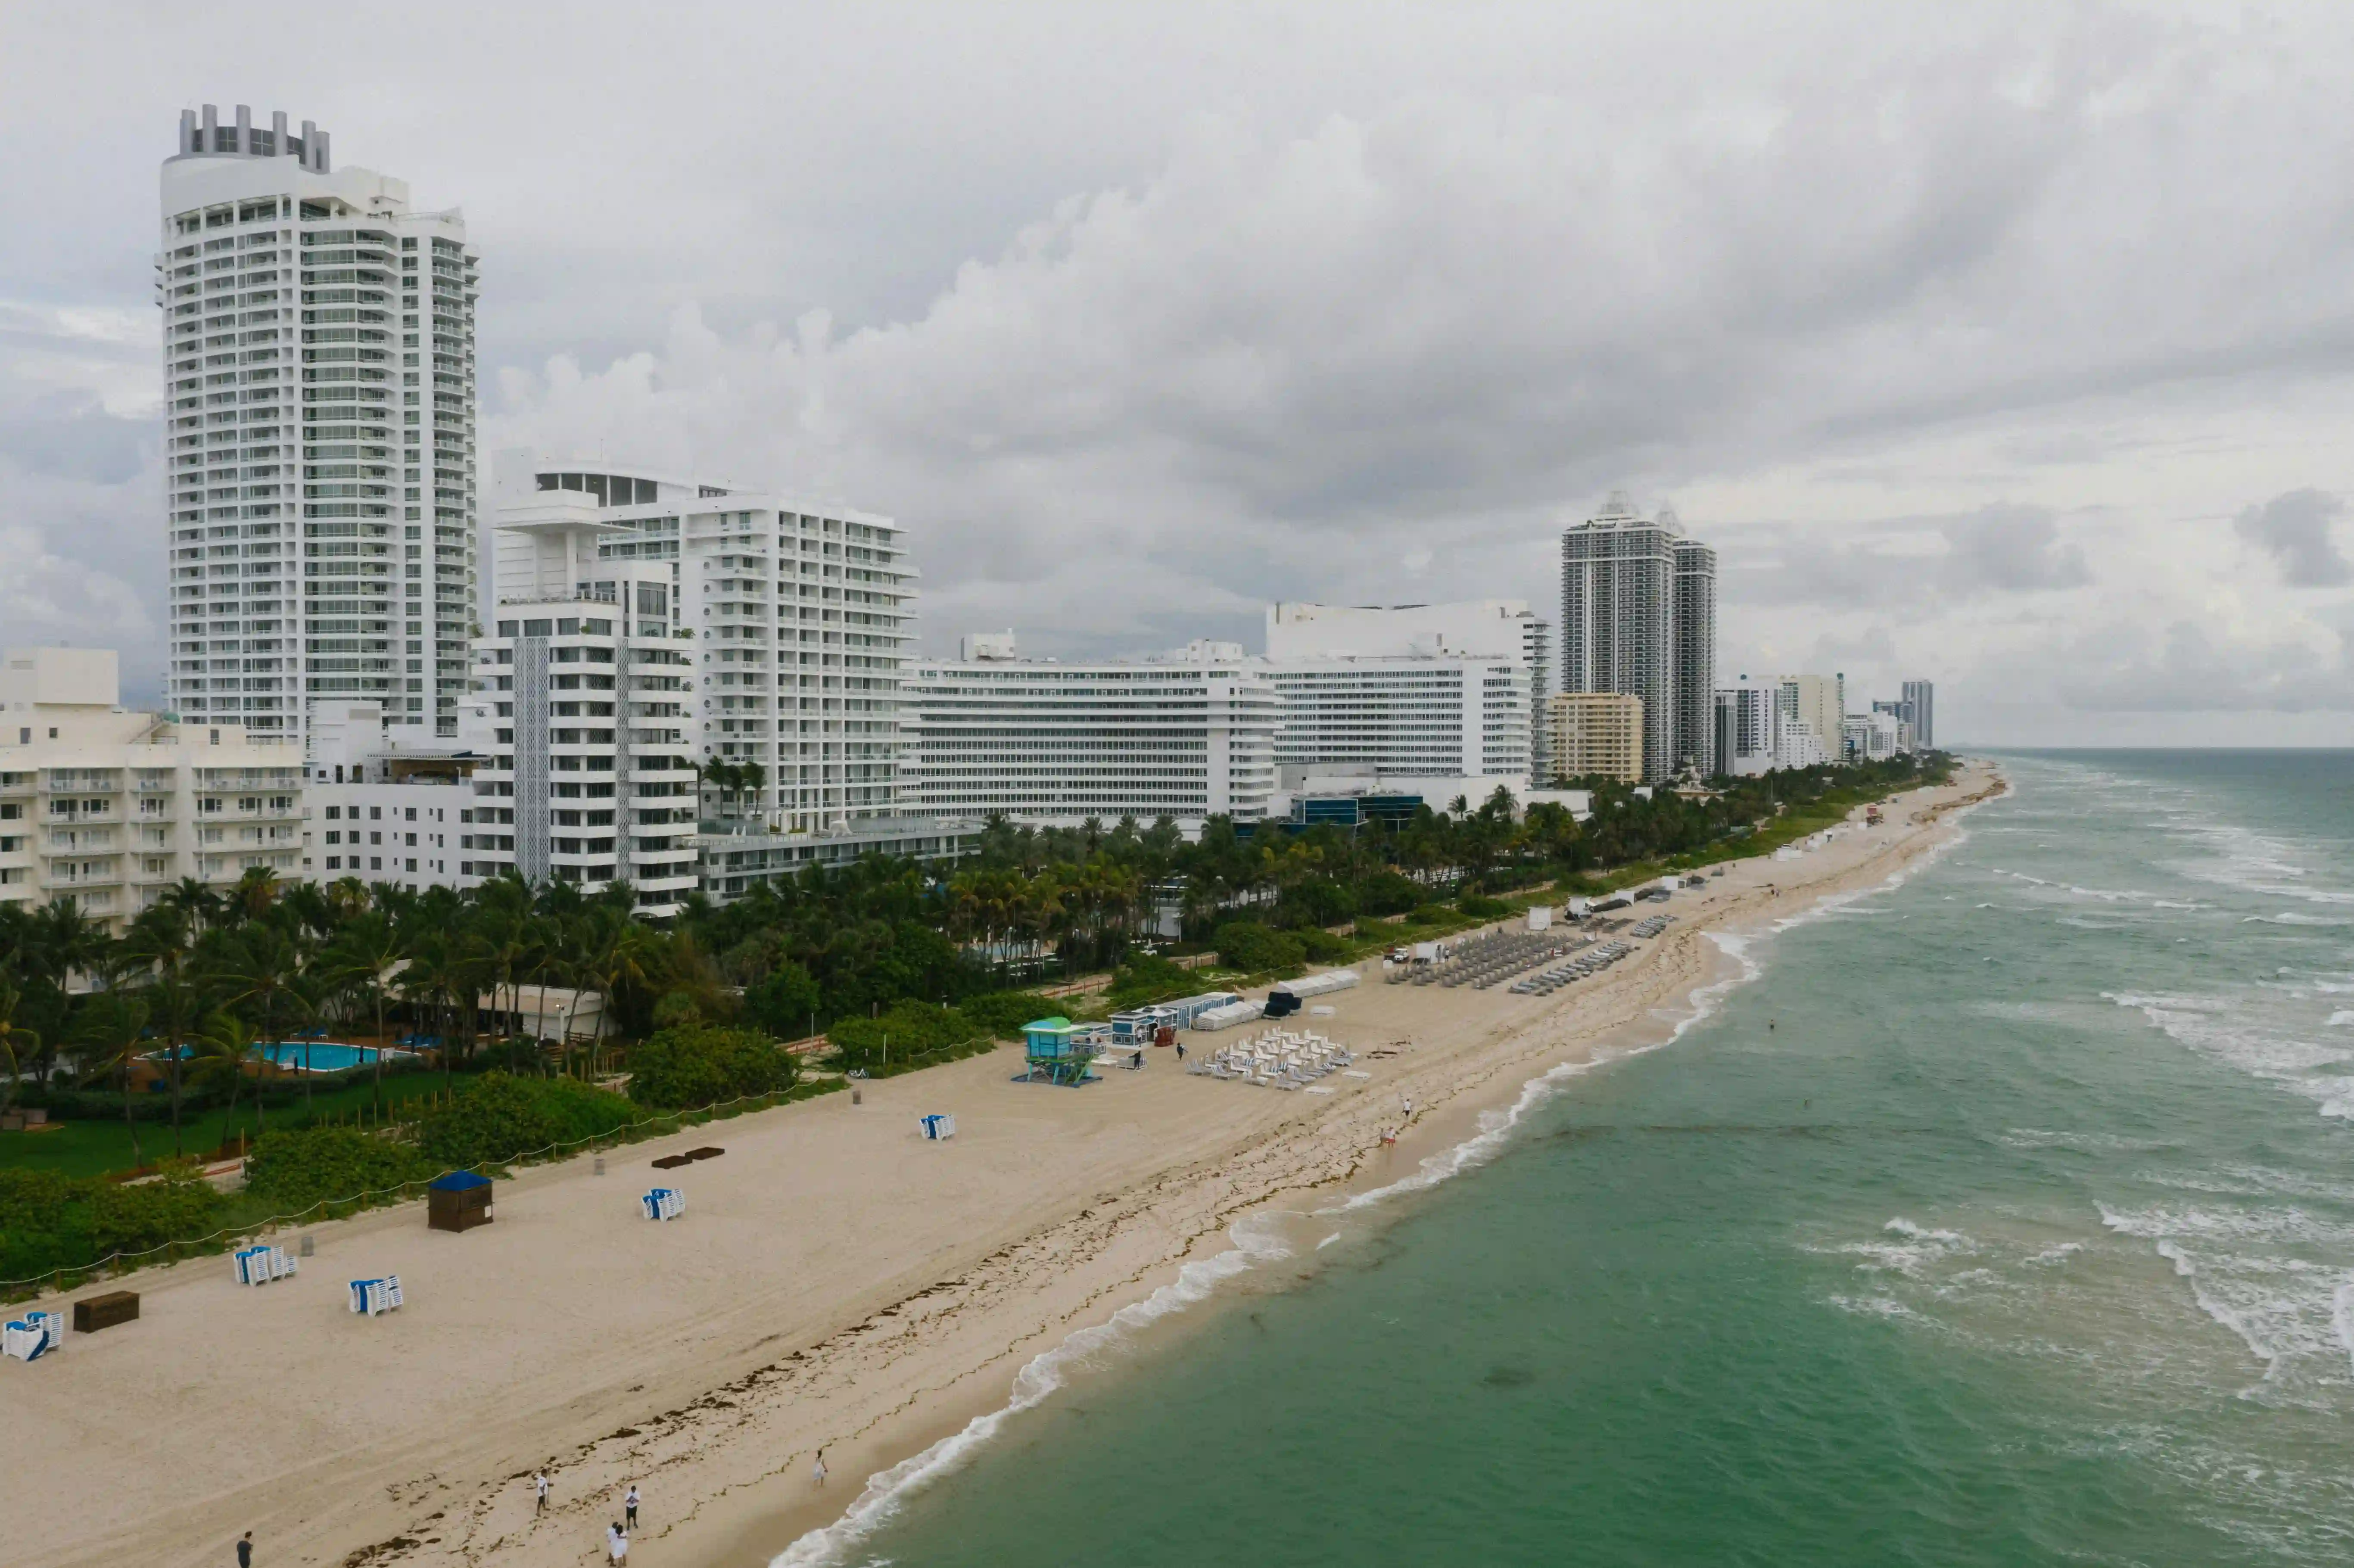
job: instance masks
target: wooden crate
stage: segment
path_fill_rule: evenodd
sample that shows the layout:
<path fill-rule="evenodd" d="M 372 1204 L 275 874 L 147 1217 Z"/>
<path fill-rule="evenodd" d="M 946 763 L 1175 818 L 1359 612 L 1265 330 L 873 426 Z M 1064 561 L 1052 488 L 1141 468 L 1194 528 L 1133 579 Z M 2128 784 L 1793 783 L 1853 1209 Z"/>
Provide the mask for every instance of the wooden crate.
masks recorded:
<path fill-rule="evenodd" d="M 492 1187 L 485 1186 L 453 1192 L 436 1189 L 429 1191 L 429 1228 L 460 1233 L 493 1222 L 491 1208 Z"/>
<path fill-rule="evenodd" d="M 76 1333 L 88 1333 L 137 1319 L 140 1315 L 140 1296 L 134 1292 L 119 1290 L 77 1300 L 74 1304 L 73 1327 Z"/>

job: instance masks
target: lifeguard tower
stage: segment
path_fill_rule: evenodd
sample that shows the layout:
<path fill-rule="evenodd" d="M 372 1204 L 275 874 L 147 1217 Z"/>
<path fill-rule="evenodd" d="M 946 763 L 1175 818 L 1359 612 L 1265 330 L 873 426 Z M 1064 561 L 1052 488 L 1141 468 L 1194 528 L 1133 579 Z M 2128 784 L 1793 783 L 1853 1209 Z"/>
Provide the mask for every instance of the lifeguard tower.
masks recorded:
<path fill-rule="evenodd" d="M 1091 1065 L 1103 1048 L 1104 1030 L 1098 1025 L 1075 1023 L 1064 1017 L 1056 1016 L 1032 1022 L 1024 1026 L 1026 1058 L 1023 1081 L 1075 1086 L 1097 1080 Z"/>

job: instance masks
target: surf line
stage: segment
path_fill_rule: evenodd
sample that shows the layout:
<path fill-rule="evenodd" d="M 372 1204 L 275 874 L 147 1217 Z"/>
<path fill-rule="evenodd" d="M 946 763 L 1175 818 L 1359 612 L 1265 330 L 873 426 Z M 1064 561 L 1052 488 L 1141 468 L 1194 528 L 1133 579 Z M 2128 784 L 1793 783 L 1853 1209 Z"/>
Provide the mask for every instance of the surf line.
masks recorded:
<path fill-rule="evenodd" d="M 1142 1329 L 1207 1299 L 1225 1282 L 1264 1263 L 1292 1255 L 1291 1248 L 1251 1222 L 1272 1221 L 1280 1211 L 1259 1211 L 1227 1227 L 1228 1250 L 1182 1265 L 1176 1280 L 1112 1314 L 1106 1322 L 1075 1330 L 1020 1369 L 1008 1402 L 908 1458 L 869 1477 L 858 1497 L 835 1522 L 806 1532 L 771 1560 L 769 1568 L 828 1568 L 897 1517 L 911 1496 L 964 1466 L 1016 1415 L 1038 1405 L 1067 1383 L 1070 1370 Z M 1949 813 L 1956 826 L 1944 841 L 1925 849 L 1875 887 L 1822 895 L 1808 909 L 1776 921 L 1760 933 L 1701 932 L 1740 966 L 1735 973 L 1694 988 L 1668 1034 L 1655 1042 L 1561 1064 L 1526 1081 L 1509 1108 L 1481 1113 L 1479 1132 L 1443 1152 L 1425 1158 L 1416 1174 L 1310 1212 L 1317 1217 L 1348 1214 L 1373 1207 L 1401 1192 L 1427 1190 L 1494 1159 L 1529 1113 L 1587 1071 L 1670 1046 L 1715 1012 L 1728 995 L 1765 973 L 1751 949 L 1755 940 L 1825 916 L 1829 906 L 1896 888 L 1967 837 L 1957 821 L 1983 800 Z"/>

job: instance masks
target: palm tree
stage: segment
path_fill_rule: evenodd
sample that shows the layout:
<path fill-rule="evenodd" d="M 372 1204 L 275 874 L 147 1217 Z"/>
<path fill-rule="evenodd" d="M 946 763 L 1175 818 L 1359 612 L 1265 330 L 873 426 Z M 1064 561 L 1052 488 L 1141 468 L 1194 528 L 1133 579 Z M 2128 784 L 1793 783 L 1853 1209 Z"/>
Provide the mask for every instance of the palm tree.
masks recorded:
<path fill-rule="evenodd" d="M 445 1087 L 451 1079 L 455 1027 L 450 1019 L 472 979 L 454 938 L 441 929 L 430 929 L 418 939 L 398 976 L 399 988 L 412 1008 L 428 1009 L 438 1021 L 437 1033 L 445 1066 Z"/>
<path fill-rule="evenodd" d="M 5 1057 L 6 1078 L 5 1086 L 0 1088 L 0 1114 L 12 1108 L 17 1091 L 23 1057 L 28 1050 L 38 1050 L 42 1042 L 38 1032 L 15 1022 L 15 1016 L 22 999 L 22 989 L 5 979 L 0 979 L 0 1057 Z"/>
<path fill-rule="evenodd" d="M 386 994 L 389 981 L 407 958 L 409 948 L 398 927 L 383 914 L 370 913 L 346 926 L 324 958 L 325 973 L 330 982 L 351 987 L 373 1004 L 376 1048 L 374 1059 L 373 1100 L 377 1112 L 382 1113 Z"/>
<path fill-rule="evenodd" d="M 234 991 L 233 1001 L 251 1001 L 261 1010 L 264 1038 L 272 1049 L 283 1044 L 277 1024 L 282 1010 L 299 1018 L 316 1011 L 306 991 L 306 957 L 298 944 L 286 933 L 268 925 L 258 925 L 244 934 L 235 970 L 222 977 Z M 304 1051 L 304 1103 L 307 1115 L 313 1105 L 307 1041 Z M 257 1083 L 257 1115 L 264 1115 L 260 1087 Z"/>
<path fill-rule="evenodd" d="M 247 869 L 228 895 L 230 907 L 241 922 L 249 923 L 260 920 L 277 901 L 283 890 L 274 872 L 266 867 L 257 866 Z"/>
<path fill-rule="evenodd" d="M 255 1039 L 250 1028 L 232 1012 L 223 1010 L 214 1014 L 207 1030 L 192 1039 L 188 1072 L 192 1080 L 207 1083 L 216 1078 L 227 1078 L 229 1093 L 223 1123 L 223 1142 L 233 1121 L 236 1102 L 253 1055 Z"/>
<path fill-rule="evenodd" d="M 135 917 L 121 947 L 123 959 L 153 976 L 153 991 L 162 1016 L 171 1094 L 175 1154 L 181 1153 L 182 1049 L 198 1011 L 198 999 L 186 976 L 195 943 L 190 921 L 176 900 L 154 905 Z"/>
<path fill-rule="evenodd" d="M 147 1005 L 122 992 L 107 992 L 92 998 L 83 1011 L 77 1036 L 91 1049 L 91 1060 L 95 1074 L 117 1073 L 122 1088 L 124 1119 L 132 1142 L 134 1166 L 143 1164 L 132 1108 L 131 1074 L 146 1044 L 144 1033 L 148 1018 Z"/>
<path fill-rule="evenodd" d="M 171 910 L 184 921 L 191 931 L 200 931 L 217 921 L 221 914 L 221 899 L 205 884 L 195 877 L 184 877 L 159 895 L 154 906 Z"/>

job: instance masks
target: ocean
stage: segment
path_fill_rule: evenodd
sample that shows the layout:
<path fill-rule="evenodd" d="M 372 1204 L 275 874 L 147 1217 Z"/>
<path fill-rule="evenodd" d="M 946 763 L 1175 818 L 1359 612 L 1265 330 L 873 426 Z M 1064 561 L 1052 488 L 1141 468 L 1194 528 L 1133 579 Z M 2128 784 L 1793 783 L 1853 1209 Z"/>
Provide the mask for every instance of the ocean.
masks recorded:
<path fill-rule="evenodd" d="M 1534 1087 L 1481 1141 L 1379 1201 L 1258 1216 L 1237 1228 L 1247 1245 L 1025 1372 L 1017 1410 L 958 1441 L 792 1560 L 912 1565 L 1668 1564 L 2323 1564 L 2354 1560 L 2354 756 L 2344 753 L 2044 753 L 2000 758 L 2016 790 L 1968 815 L 1963 840 L 1899 884 L 1733 946 L 1744 974 L 1670 1045 Z"/>

